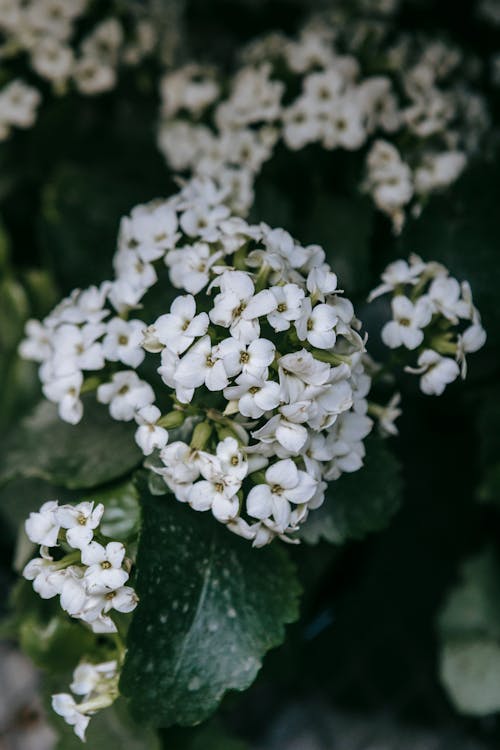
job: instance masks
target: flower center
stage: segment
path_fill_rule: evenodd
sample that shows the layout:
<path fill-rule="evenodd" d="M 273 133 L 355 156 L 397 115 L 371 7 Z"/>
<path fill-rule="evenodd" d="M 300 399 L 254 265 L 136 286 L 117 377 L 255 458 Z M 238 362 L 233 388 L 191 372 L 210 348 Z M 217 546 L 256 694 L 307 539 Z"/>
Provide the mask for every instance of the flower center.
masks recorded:
<path fill-rule="evenodd" d="M 186 319 L 183 324 L 182 327 L 182 331 L 186 331 L 189 326 L 190 322 L 188 319 Z"/>
<path fill-rule="evenodd" d="M 246 352 L 242 352 L 240 356 L 240 363 L 244 363 L 242 364 L 249 362 L 250 359 L 250 355 Z"/>
<path fill-rule="evenodd" d="M 205 362 L 206 366 L 207 367 L 212 368 L 214 365 L 215 364 L 211 356 L 212 355 L 207 355 Z"/>
<path fill-rule="evenodd" d="M 251 395 L 255 395 L 256 393 L 260 391 L 260 388 L 256 386 L 253 386 L 249 388 L 249 392 Z"/>
<path fill-rule="evenodd" d="M 278 304 L 277 309 L 278 312 L 281 313 L 285 312 L 287 310 L 287 306 L 284 302 Z"/>
<path fill-rule="evenodd" d="M 309 331 L 313 330 L 314 326 L 314 323 L 312 319 L 310 317 L 307 322 L 307 326 L 306 326 L 308 331 Z"/>
<path fill-rule="evenodd" d="M 411 325 L 411 321 L 407 318 L 402 318 L 398 321 L 401 326 L 408 327 Z"/>
<path fill-rule="evenodd" d="M 101 567 L 104 569 L 109 569 L 112 567 L 110 562 L 108 561 L 104 561 L 101 563 Z"/>
<path fill-rule="evenodd" d="M 82 515 L 79 515 L 78 520 L 78 524 L 85 527 L 87 520 L 86 516 Z"/>
<path fill-rule="evenodd" d="M 279 485 L 276 484 L 271 487 L 271 491 L 274 495 L 275 494 L 281 495 L 283 492 L 283 488 Z"/>
<path fill-rule="evenodd" d="M 129 390 L 129 386 L 125 384 L 118 390 L 118 394 L 121 395 L 122 395 L 126 394 Z"/>
<path fill-rule="evenodd" d="M 215 483 L 214 487 L 217 492 L 222 493 L 224 489 L 224 487 L 223 483 L 219 482 L 218 482 L 216 483 Z"/>
<path fill-rule="evenodd" d="M 233 310 L 233 316 L 236 317 L 240 316 L 245 309 L 247 305 L 243 300 L 238 307 Z"/>
<path fill-rule="evenodd" d="M 128 338 L 127 336 L 122 334 L 118 337 L 118 341 L 119 345 L 124 346 L 128 344 Z"/>
<path fill-rule="evenodd" d="M 235 466 L 239 464 L 239 459 L 237 455 L 233 455 L 230 460 L 231 465 Z"/>

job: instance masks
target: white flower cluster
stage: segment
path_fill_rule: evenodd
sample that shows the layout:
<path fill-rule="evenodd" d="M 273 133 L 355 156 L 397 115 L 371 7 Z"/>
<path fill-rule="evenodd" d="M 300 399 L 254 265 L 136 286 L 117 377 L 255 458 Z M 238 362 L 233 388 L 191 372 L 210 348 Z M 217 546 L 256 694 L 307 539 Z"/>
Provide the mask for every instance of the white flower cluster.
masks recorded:
<path fill-rule="evenodd" d="M 308 25 L 296 41 L 275 33 L 252 44 L 243 55 L 246 62 L 229 83 L 229 87 L 223 86 L 213 70 L 192 64 L 165 76 L 161 82 L 162 108 L 157 143 L 172 168 L 211 178 L 230 190 L 233 210 L 245 216 L 252 204 L 254 180 L 280 140 L 292 151 L 316 142 L 324 149 L 358 150 L 368 146 L 367 175 L 364 185 L 378 207 L 390 217 L 396 230 L 401 230 L 408 206 L 418 212 L 425 196 L 456 181 L 488 121 L 483 101 L 467 84 L 467 67 L 461 53 L 441 42 L 429 42 L 404 36 L 394 43 L 388 21 L 381 28 L 359 22 L 350 34 L 341 34 L 337 18 Z M 363 39 L 370 45 L 370 34 L 377 40 L 376 56 L 380 61 L 380 74 L 373 74 L 373 55 L 367 54 Z M 366 56 L 371 74 L 362 73 Z M 404 153 L 398 143 L 406 143 Z"/>
<path fill-rule="evenodd" d="M 381 336 L 385 345 L 392 349 L 405 348 L 418 354 L 417 367 L 406 367 L 405 371 L 420 375 L 420 388 L 427 395 L 441 395 L 446 387 L 460 375 L 466 377 L 466 355 L 478 351 L 486 342 L 486 334 L 478 312 L 473 303 L 470 287 L 467 282 L 458 283 L 441 264 L 434 262 L 425 263 L 419 256 L 412 255 L 408 261 L 400 260 L 390 264 L 382 275 L 382 284 L 371 292 L 370 300 L 388 293 L 392 294 L 391 305 L 392 319 L 383 326 Z"/>
<path fill-rule="evenodd" d="M 122 9 L 123 17 L 109 16 L 95 23 L 75 45 L 78 23 L 86 18 L 90 9 L 88 0 L 0 0 L 0 58 L 6 61 L 17 58 L 21 54 L 27 54 L 32 69 L 42 80 L 50 82 L 56 94 L 63 94 L 71 81 L 83 95 L 95 95 L 112 89 L 116 86 L 118 69 L 122 65 L 136 65 L 155 50 L 158 40 L 154 24 L 143 14 L 139 14 L 131 7 Z M 13 80 L 0 93 L 0 141 L 8 137 L 11 126 L 27 128 L 33 125 L 41 96 L 39 90 L 19 80 Z"/>
<path fill-rule="evenodd" d="M 109 542 L 105 546 L 94 539 L 104 512 L 104 505 L 91 502 L 82 502 L 76 505 L 59 505 L 57 501 L 50 501 L 43 504 L 39 511 L 31 513 L 25 524 L 26 534 L 33 543 L 40 544 L 40 557 L 32 559 L 23 569 L 23 577 L 33 582 L 33 588 L 44 600 L 59 596 L 61 608 L 70 615 L 87 623 L 94 633 L 116 633 L 116 626 L 109 614 L 112 610 L 124 613 L 130 612 L 136 607 L 137 599 L 134 589 L 125 585 L 128 580 L 130 563 L 125 557 L 125 546 L 118 542 Z"/>
<path fill-rule="evenodd" d="M 98 288 L 75 292 L 41 323 L 30 321 L 20 353 L 41 362 L 40 375 L 46 397 L 58 403 L 61 417 L 75 423 L 82 417 L 80 395 L 87 371 L 98 373 L 97 400 L 108 405 L 113 419 L 138 421 L 136 439 L 146 456 L 159 448 L 161 464 L 155 468 L 178 498 L 198 510 L 211 510 L 227 527 L 260 545 L 296 529 L 310 510 L 322 504 L 326 481 L 361 467 L 364 454 L 363 440 L 372 428 L 365 401 L 371 382 L 363 363 L 364 344 L 351 302 L 337 289 L 337 277 L 325 262 L 325 252 L 318 246 L 301 247 L 285 230 L 252 225 L 230 214 L 221 194 L 210 181 L 194 180 L 172 199 L 137 207 L 122 222 L 115 262 L 116 278 Z M 148 305 L 148 292 L 167 271 L 172 285 L 182 291 L 169 309 L 148 326 L 135 318 L 125 320 L 131 309 Z M 157 391 L 136 373 L 146 351 L 159 355 Z M 196 425 L 191 445 L 178 441 L 168 444 L 168 428 L 183 423 Z M 120 313 L 110 318 L 110 306 Z M 174 411 L 165 415 L 165 403 Z"/>
<path fill-rule="evenodd" d="M 118 665 L 116 660 L 95 664 L 87 662 L 80 663 L 74 671 L 70 689 L 74 695 L 80 696 L 81 700 L 78 704 L 72 694 L 66 693 L 60 693 L 52 696 L 52 708 L 59 715 L 63 717 L 67 724 L 73 727 L 75 733 L 81 740 L 85 742 L 85 733 L 91 718 L 96 712 L 111 705 L 118 695 Z"/>

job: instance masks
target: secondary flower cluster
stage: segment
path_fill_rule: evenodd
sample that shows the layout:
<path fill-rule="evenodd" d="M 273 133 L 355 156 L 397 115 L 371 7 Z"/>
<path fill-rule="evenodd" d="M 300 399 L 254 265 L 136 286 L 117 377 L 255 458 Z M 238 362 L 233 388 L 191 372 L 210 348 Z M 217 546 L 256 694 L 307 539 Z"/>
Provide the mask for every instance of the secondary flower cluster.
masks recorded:
<path fill-rule="evenodd" d="M 395 41 L 389 16 L 376 20 L 353 20 L 348 14 L 331 14 L 306 26 L 297 40 L 274 33 L 251 44 L 243 53 L 245 64 L 225 86 L 212 69 L 190 64 L 164 77 L 161 83 L 162 107 L 158 138 L 159 147 L 172 168 L 210 177 L 231 190 L 232 208 L 244 216 L 252 205 L 254 180 L 280 140 L 292 151 L 316 143 L 326 150 L 339 149 L 353 151 L 369 146 L 365 187 L 378 207 L 390 217 L 397 231 L 403 226 L 406 208 L 411 205 L 417 212 L 425 196 L 454 182 L 464 168 L 468 153 L 474 150 L 488 121 L 483 100 L 469 87 L 469 70 L 473 69 L 458 50 L 439 42 L 399 35 Z"/>
<path fill-rule="evenodd" d="M 426 263 L 413 254 L 408 261 L 400 260 L 390 264 L 382 275 L 382 284 L 371 293 L 370 300 L 388 293 L 392 294 L 391 305 L 392 319 L 382 327 L 381 336 L 385 345 L 392 349 L 405 348 L 418 354 L 417 366 L 404 368 L 408 372 L 420 375 L 420 389 L 428 395 L 441 395 L 449 383 L 453 382 L 459 375 L 466 376 L 466 355 L 480 349 L 486 341 L 486 334 L 478 311 L 473 304 L 470 287 L 467 282 L 460 283 L 452 277 L 444 266 L 435 262 Z"/>
<path fill-rule="evenodd" d="M 365 401 L 371 381 L 364 364 L 364 344 L 351 302 L 343 296 L 319 246 L 302 247 L 285 230 L 251 225 L 231 214 L 212 182 L 194 180 L 172 199 L 137 207 L 122 222 L 115 262 L 116 278 L 100 287 L 72 294 L 42 324 L 31 320 L 20 352 L 41 362 L 40 372 L 45 396 L 59 404 L 60 417 L 74 423 L 82 417 L 81 389 L 97 385 L 87 372 L 98 374 L 97 399 L 107 405 L 113 419 L 138 421 L 136 439 L 146 456 L 159 449 L 158 471 L 178 499 L 198 510 L 211 510 L 227 527 L 260 545 L 296 529 L 311 509 L 322 504 L 326 481 L 361 467 L 364 454 L 363 440 L 372 428 Z M 165 299 L 171 286 L 183 291 L 151 325 L 128 315 L 131 309 L 143 304 L 143 319 L 152 299 Z M 136 373 L 148 351 L 158 357 L 154 387 Z M 168 429 L 181 426 L 191 443 L 177 440 L 169 443 Z M 144 372 L 151 371 L 150 363 L 144 362 Z"/>
<path fill-rule="evenodd" d="M 125 558 L 125 546 L 118 542 L 100 543 L 92 538 L 99 532 L 98 528 L 104 512 L 104 505 L 91 502 L 82 502 L 76 505 L 59 505 L 57 501 L 50 501 L 43 504 L 39 512 L 32 512 L 25 524 L 26 534 L 33 543 L 40 544 L 40 557 L 31 560 L 24 568 L 23 575 L 26 579 L 33 581 L 33 588 L 44 600 L 59 596 L 62 609 L 70 615 L 87 623 L 94 633 L 116 633 L 116 626 L 109 614 L 112 610 L 124 613 L 130 612 L 136 607 L 137 598 L 133 589 L 125 585 L 129 577 L 130 561 Z"/>
<path fill-rule="evenodd" d="M 93 95 L 108 91 L 116 86 L 119 67 L 136 65 L 157 48 L 158 34 L 151 19 L 132 5 L 122 7 L 120 13 L 96 21 L 87 0 L 6 0 L 0 4 L 0 55 L 4 63 L 15 65 L 22 54 L 27 54 L 32 71 L 39 77 L 36 88 L 17 78 L 8 83 L 0 92 L 0 140 L 7 138 L 12 126 L 26 128 L 34 124 L 41 95 L 38 86 L 43 86 L 43 81 L 48 81 L 57 95 L 64 94 L 71 82 L 82 95 Z M 79 27 L 86 23 L 84 36 Z"/>
<path fill-rule="evenodd" d="M 74 671 L 70 689 L 74 695 L 80 696 L 81 700 L 78 704 L 72 694 L 66 693 L 60 693 L 52 696 L 52 707 L 55 712 L 64 718 L 67 724 L 73 727 L 75 733 L 81 740 L 85 742 L 85 733 L 91 718 L 96 712 L 111 705 L 118 695 L 118 682 L 119 676 L 117 660 L 112 660 L 96 664 L 85 662 L 80 663 Z"/>

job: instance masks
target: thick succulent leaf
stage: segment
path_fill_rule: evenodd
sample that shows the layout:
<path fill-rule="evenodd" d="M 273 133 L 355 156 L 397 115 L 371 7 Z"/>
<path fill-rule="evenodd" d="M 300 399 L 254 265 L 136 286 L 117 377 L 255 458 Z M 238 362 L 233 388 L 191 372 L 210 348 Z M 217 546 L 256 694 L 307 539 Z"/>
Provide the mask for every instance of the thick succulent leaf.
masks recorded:
<path fill-rule="evenodd" d="M 254 550 L 247 541 L 234 536 L 208 514 L 195 512 L 171 498 L 151 496 L 145 486 L 141 486 L 143 525 L 138 554 L 136 590 L 140 598 L 128 635 L 128 651 L 121 682 L 121 691 L 129 697 L 132 713 L 139 720 L 159 726 L 193 725 L 205 720 L 214 710 L 227 690 L 244 690 L 252 683 L 260 667 L 265 652 L 281 643 L 284 637 L 284 625 L 297 619 L 299 586 L 285 550 L 277 543 L 263 550 Z"/>
<path fill-rule="evenodd" d="M 133 439 L 134 425 L 111 420 L 105 407 L 97 403 L 93 394 L 89 394 L 84 400 L 85 413 L 81 423 L 75 426 L 63 422 L 58 416 L 56 406 L 46 401 L 40 402 L 30 414 L 14 429 L 5 442 L 3 453 L 0 459 L 0 485 L 16 478 L 37 478 L 71 489 L 91 488 L 123 476 L 140 463 L 141 454 Z"/>
<path fill-rule="evenodd" d="M 359 539 L 374 531 L 378 531 L 385 527 L 399 507 L 402 485 L 399 462 L 392 454 L 383 440 L 372 436 L 366 442 L 366 455 L 364 465 L 360 470 L 352 474 L 343 474 L 340 478 L 329 485 L 325 502 L 318 510 L 312 511 L 306 522 L 300 529 L 299 536 L 308 543 L 315 544 L 323 539 L 336 544 L 341 544 L 350 539 Z"/>

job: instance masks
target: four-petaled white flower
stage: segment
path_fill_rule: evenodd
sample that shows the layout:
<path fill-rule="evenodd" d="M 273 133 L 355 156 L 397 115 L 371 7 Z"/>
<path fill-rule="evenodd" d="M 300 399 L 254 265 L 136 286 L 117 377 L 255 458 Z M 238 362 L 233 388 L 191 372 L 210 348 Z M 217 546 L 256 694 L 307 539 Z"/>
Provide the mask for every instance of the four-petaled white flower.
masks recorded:
<path fill-rule="evenodd" d="M 459 366 L 455 360 L 441 355 L 433 350 L 429 349 L 425 349 L 420 355 L 417 362 L 417 367 L 406 367 L 405 371 L 415 374 L 421 374 L 420 387 L 423 392 L 428 395 L 441 395 L 448 384 L 452 383 L 459 376 L 460 372 Z"/>
<path fill-rule="evenodd" d="M 153 390 L 149 384 L 139 378 L 135 372 L 130 370 L 115 372 L 110 383 L 101 384 L 97 391 L 97 398 L 100 403 L 109 404 L 110 415 L 115 419 L 122 421 L 131 421 L 140 409 L 153 403 L 155 397 Z"/>
<path fill-rule="evenodd" d="M 55 512 L 56 519 L 62 528 L 66 530 L 66 539 L 71 546 L 77 549 L 82 549 L 89 544 L 93 536 L 93 532 L 100 523 L 104 512 L 104 506 L 100 503 L 94 507 L 94 502 L 85 501 L 75 506 L 65 505 L 58 508 Z"/>
<path fill-rule="evenodd" d="M 107 322 L 107 332 L 102 343 L 102 348 L 105 358 L 110 361 L 119 361 L 131 367 L 135 368 L 139 366 L 144 359 L 145 353 L 141 346 L 145 325 L 142 321 L 135 319 L 126 321 L 121 318 L 117 317 Z"/>
<path fill-rule="evenodd" d="M 28 537 L 33 543 L 42 545 L 48 547 L 55 547 L 57 544 L 58 536 L 60 528 L 60 524 L 57 519 L 55 511 L 58 507 L 58 501 L 48 501 L 42 505 L 38 512 L 31 512 L 25 523 L 25 530 Z"/>
<path fill-rule="evenodd" d="M 240 271 L 225 271 L 217 281 L 221 291 L 215 298 L 214 303 L 209 315 L 212 322 L 225 328 L 229 328 L 231 335 L 245 343 L 249 343 L 258 337 L 260 333 L 259 317 L 267 315 L 276 308 L 277 302 L 270 290 L 266 289 L 255 294 L 255 290 L 253 282 L 248 274 Z"/>
<path fill-rule="evenodd" d="M 157 351 L 163 347 L 158 347 L 158 343 L 166 347 L 175 354 L 180 355 L 188 349 L 197 337 L 204 336 L 207 332 L 209 322 L 208 315 L 203 312 L 196 315 L 196 303 L 192 295 L 178 296 L 171 305 L 170 312 L 159 317 L 153 325 L 148 330 L 146 349 L 150 351 Z"/>
<path fill-rule="evenodd" d="M 250 490 L 246 500 L 248 514 L 253 518 L 265 519 L 272 515 L 280 531 L 285 530 L 289 524 L 293 506 L 304 504 L 310 500 L 316 491 L 317 481 L 306 473 L 297 469 L 296 464 L 290 459 L 286 459 L 277 462 L 268 468 L 265 474 L 266 484 L 258 484 Z"/>
<path fill-rule="evenodd" d="M 93 540 L 82 549 L 81 560 L 84 565 L 88 566 L 84 576 L 86 588 L 89 593 L 101 593 L 118 589 L 128 580 L 128 574 L 122 567 L 125 554 L 125 548 L 123 544 L 118 542 L 109 542 L 106 547 Z"/>
<path fill-rule="evenodd" d="M 393 319 L 384 325 L 381 332 L 382 341 L 390 348 L 396 348 L 403 346 L 410 350 L 414 350 L 423 343 L 424 335 L 423 329 L 431 322 L 433 310 L 429 300 L 424 297 L 419 298 L 414 305 L 405 295 L 396 295 L 391 302 Z"/>
<path fill-rule="evenodd" d="M 151 404 L 138 410 L 135 417 L 138 427 L 135 433 L 135 440 L 145 456 L 149 455 L 156 449 L 161 449 L 168 443 L 168 431 L 157 424 L 158 420 L 162 417 L 159 408 Z"/>

